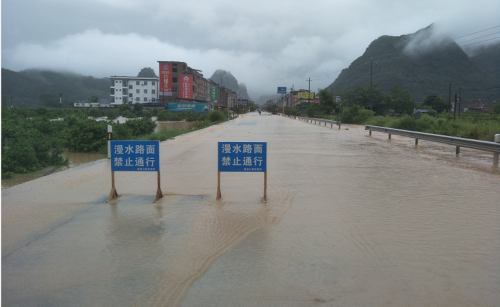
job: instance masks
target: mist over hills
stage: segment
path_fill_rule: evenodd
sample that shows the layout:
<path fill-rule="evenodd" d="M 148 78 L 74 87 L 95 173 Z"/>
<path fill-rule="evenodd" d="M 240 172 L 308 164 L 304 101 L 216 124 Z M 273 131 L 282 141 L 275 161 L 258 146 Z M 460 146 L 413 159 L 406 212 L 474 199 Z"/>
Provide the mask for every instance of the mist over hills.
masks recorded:
<path fill-rule="evenodd" d="M 247 92 L 246 86 L 242 83 L 238 83 L 237 79 L 228 71 L 220 69 L 217 69 L 209 79 L 217 83 L 222 86 L 226 87 L 237 93 L 238 98 L 247 99 L 251 100 Z"/>
<path fill-rule="evenodd" d="M 351 63 L 349 67 L 343 70 L 335 81 L 327 88 L 336 94 L 361 86 L 370 86 L 370 65 L 373 69 L 373 86 L 388 94 L 391 86 L 398 83 L 404 88 L 409 90 L 416 101 L 421 103 L 430 93 L 435 93 L 448 100 L 450 82 L 452 87 L 452 96 L 462 88 L 462 97 L 464 102 L 480 99 L 487 103 L 491 103 L 495 100 L 500 101 L 499 77 L 500 73 L 499 58 L 500 44 L 492 47 L 485 47 L 479 50 L 469 50 L 469 55 L 451 38 L 434 33 L 434 29 L 432 25 L 413 34 L 398 36 L 382 36 L 372 42 L 367 48 L 364 54 Z"/>
<path fill-rule="evenodd" d="M 495 45 L 487 47 L 482 47 L 474 49 L 465 49 L 465 51 L 473 62 L 477 67 L 488 75 L 493 78 L 497 85 L 500 85 L 500 43 Z"/>
<path fill-rule="evenodd" d="M 62 100 L 63 104 L 72 104 L 78 101 L 84 101 L 94 96 L 100 99 L 110 99 L 110 78 L 95 78 L 91 76 L 85 76 L 72 73 L 50 71 L 48 70 L 30 69 L 17 72 L 7 69 L 2 68 L 1 73 L 2 79 L 1 83 L 2 89 L 1 97 L 3 106 L 10 106 L 11 102 L 15 106 L 25 106 L 29 107 L 52 106 L 59 105 L 59 95 L 62 94 Z M 237 93 L 239 98 L 250 99 L 246 87 L 243 83 L 238 83 L 235 77 L 231 73 L 224 70 L 217 70 L 211 78 L 212 80 L 225 86 Z M 154 70 L 149 67 L 145 67 L 138 73 L 138 77 L 156 77 Z"/>
<path fill-rule="evenodd" d="M 11 100 L 14 106 L 40 107 L 46 105 L 47 101 L 59 103 L 59 95 L 62 94 L 63 105 L 64 104 L 87 100 L 92 96 L 96 96 L 100 99 L 109 99 L 110 95 L 110 78 L 97 78 L 70 73 L 31 69 L 18 72 L 2 68 L 1 73 L 2 78 L 1 82 L 2 88 L 2 106 L 10 105 Z"/>

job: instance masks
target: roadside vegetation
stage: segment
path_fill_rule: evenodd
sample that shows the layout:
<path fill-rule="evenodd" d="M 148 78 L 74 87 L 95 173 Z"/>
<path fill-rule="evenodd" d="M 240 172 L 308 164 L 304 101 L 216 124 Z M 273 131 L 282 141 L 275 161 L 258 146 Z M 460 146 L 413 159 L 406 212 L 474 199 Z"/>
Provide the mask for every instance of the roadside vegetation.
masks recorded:
<path fill-rule="evenodd" d="M 385 95 L 375 88 L 372 93 L 371 105 L 370 102 L 370 90 L 368 86 L 361 87 L 339 94 L 342 102 L 336 102 L 332 93 L 327 90 L 319 90 L 320 103 L 303 103 L 294 108 L 285 108 L 285 114 L 289 115 L 325 118 L 335 120 L 339 120 L 343 123 L 364 124 L 437 134 L 489 141 L 493 141 L 494 135 L 500 133 L 500 104 L 495 105 L 493 113 L 482 113 L 473 109 L 460 114 L 448 113 L 449 102 L 435 94 L 428 95 L 418 109 L 428 110 L 426 115 L 414 114 L 414 109 L 418 107 L 409 92 L 396 84 L 391 89 L 389 95 Z"/>
<path fill-rule="evenodd" d="M 36 171 L 48 166 L 64 165 L 68 163 L 61 155 L 65 150 L 73 152 L 97 152 L 105 155 L 107 151 L 107 125 L 113 126 L 113 140 L 158 140 L 163 141 L 185 133 L 204 128 L 230 119 L 230 114 L 226 111 L 212 111 L 206 115 L 192 112 L 176 113 L 167 110 L 145 109 L 139 103 L 132 107 L 127 105 L 121 106 L 116 109 L 105 110 L 101 109 L 68 109 L 46 108 L 2 108 L 1 120 L 2 138 L 1 160 L 2 164 L 2 179 L 9 178 L 15 173 L 26 173 Z M 184 130 L 179 129 L 154 132 L 156 125 L 151 119 L 155 115 L 158 121 L 182 121 L 197 122 L 193 128 Z M 115 123 L 111 121 L 122 115 L 130 119 L 123 123 Z M 106 116 L 106 120 L 95 120 Z"/>

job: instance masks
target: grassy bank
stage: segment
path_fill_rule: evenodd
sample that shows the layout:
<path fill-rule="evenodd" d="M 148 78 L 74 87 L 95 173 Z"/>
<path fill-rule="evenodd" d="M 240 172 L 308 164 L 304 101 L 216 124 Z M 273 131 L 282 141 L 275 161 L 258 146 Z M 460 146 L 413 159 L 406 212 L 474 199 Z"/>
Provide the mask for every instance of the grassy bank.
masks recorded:
<path fill-rule="evenodd" d="M 436 134 L 474 139 L 488 141 L 494 141 L 494 134 L 500 134 L 500 120 L 496 119 L 493 116 L 491 119 L 475 121 L 468 118 L 457 118 L 456 120 L 444 117 L 436 118 L 426 115 L 425 115 L 418 119 L 407 116 L 403 117 L 371 117 L 363 123 L 366 124 L 392 128 Z"/>

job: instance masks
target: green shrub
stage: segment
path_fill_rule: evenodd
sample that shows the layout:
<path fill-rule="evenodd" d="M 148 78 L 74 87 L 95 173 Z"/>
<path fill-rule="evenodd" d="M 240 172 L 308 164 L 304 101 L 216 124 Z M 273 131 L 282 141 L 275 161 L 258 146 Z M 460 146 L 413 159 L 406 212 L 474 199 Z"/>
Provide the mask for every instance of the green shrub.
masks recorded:
<path fill-rule="evenodd" d="M 213 110 L 215 111 L 210 111 L 208 115 L 208 120 L 212 122 L 221 122 L 227 120 L 227 115 L 223 113 L 224 112 L 217 110 Z"/>
<path fill-rule="evenodd" d="M 360 124 L 364 123 L 365 122 L 370 118 L 374 116 L 375 112 L 374 112 L 370 110 L 363 109 L 359 109 L 358 112 L 358 113 L 353 119 L 353 123 Z"/>

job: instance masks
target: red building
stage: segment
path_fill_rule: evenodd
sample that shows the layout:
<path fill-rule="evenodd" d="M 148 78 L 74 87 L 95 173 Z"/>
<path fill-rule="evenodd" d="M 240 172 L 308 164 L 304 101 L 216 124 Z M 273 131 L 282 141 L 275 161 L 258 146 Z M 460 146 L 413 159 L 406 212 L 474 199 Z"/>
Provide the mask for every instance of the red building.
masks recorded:
<path fill-rule="evenodd" d="M 185 62 L 171 61 L 158 61 L 159 65 L 159 82 L 158 97 L 160 102 L 175 101 L 185 101 L 206 102 L 210 101 L 210 82 L 204 78 L 200 70 L 194 69 L 188 66 Z"/>

